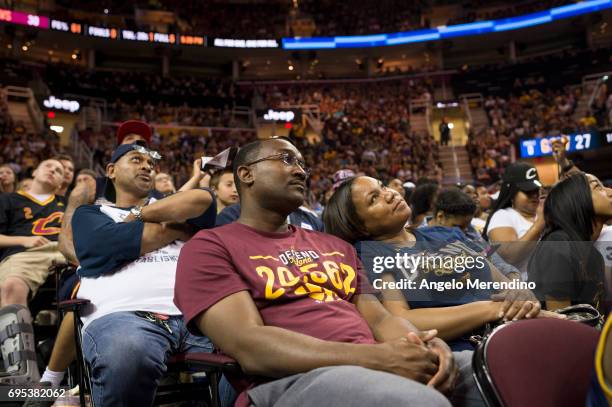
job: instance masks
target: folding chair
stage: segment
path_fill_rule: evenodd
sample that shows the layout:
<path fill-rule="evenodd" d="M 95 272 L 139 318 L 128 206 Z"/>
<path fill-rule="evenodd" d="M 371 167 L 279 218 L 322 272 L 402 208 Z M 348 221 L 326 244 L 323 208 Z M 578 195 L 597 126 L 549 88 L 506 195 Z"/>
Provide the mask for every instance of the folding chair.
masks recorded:
<path fill-rule="evenodd" d="M 584 406 L 594 364 L 594 355 L 599 333 L 593 328 L 576 322 L 556 319 L 535 319 L 518 321 L 499 327 L 480 344 L 474 353 L 473 362 L 474 375 L 479 389 L 489 407 L 533 407 Z"/>
<path fill-rule="evenodd" d="M 222 374 L 226 372 L 230 373 L 239 370 L 239 367 L 232 358 L 219 354 L 201 352 L 174 354 L 167 362 L 168 372 L 206 372 L 207 381 L 203 383 L 183 383 L 175 385 L 158 386 L 154 405 L 165 404 L 177 401 L 192 400 L 200 400 L 204 395 L 206 404 L 212 407 L 220 407 L 219 382 Z M 91 395 L 91 371 L 83 356 L 81 345 L 82 341 L 82 323 L 80 317 L 82 308 L 91 302 L 85 299 L 76 299 L 61 302 L 60 307 L 63 312 L 74 311 L 74 323 L 77 357 L 77 375 L 79 379 L 79 391 L 80 405 L 84 407 L 88 405 L 94 406 L 93 398 L 86 402 L 86 394 Z"/>

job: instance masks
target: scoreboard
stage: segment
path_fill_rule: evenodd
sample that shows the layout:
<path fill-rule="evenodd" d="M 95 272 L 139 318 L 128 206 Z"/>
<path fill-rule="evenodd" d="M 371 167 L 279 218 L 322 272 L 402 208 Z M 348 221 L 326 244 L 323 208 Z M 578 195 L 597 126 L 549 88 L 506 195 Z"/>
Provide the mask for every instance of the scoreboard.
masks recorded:
<path fill-rule="evenodd" d="M 585 133 L 578 133 L 556 136 L 551 136 L 540 138 L 523 139 L 519 141 L 520 153 L 520 158 L 531 158 L 548 156 L 552 156 L 552 145 L 553 141 L 558 140 L 564 137 L 569 141 L 566 145 L 566 151 L 570 153 L 584 151 L 592 150 L 607 146 L 612 146 L 612 130 L 606 130 L 600 132 L 596 131 Z"/>

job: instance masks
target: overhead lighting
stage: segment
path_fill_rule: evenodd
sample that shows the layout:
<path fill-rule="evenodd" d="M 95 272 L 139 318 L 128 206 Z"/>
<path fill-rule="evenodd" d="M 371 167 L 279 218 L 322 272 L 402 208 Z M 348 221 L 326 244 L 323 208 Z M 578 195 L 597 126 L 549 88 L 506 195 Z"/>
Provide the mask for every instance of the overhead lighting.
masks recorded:
<path fill-rule="evenodd" d="M 63 132 L 64 128 L 63 126 L 55 125 L 51 125 L 50 128 L 52 130 L 59 134 Z"/>
<path fill-rule="evenodd" d="M 73 53 L 71 56 L 72 59 L 75 60 L 78 58 L 77 54 Z"/>
<path fill-rule="evenodd" d="M 289 65 L 288 68 L 288 70 L 293 71 L 294 69 L 295 68 L 291 65 Z"/>
<path fill-rule="evenodd" d="M 27 45 L 23 45 L 22 48 L 22 50 L 25 51 L 23 52 L 28 51 L 28 47 Z"/>
<path fill-rule="evenodd" d="M 454 128 L 454 124 L 452 123 L 448 123 L 448 127 L 449 129 L 453 129 Z"/>

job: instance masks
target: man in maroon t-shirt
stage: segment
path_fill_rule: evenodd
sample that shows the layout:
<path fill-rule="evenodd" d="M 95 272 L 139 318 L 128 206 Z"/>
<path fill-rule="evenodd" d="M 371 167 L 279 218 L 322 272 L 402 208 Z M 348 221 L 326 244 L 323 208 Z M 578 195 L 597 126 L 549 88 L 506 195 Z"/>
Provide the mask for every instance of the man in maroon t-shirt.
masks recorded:
<path fill-rule="evenodd" d="M 307 171 L 300 152 L 286 139 L 258 140 L 243 147 L 234 160 L 234 175 L 241 202 L 241 215 L 237 222 L 199 233 L 182 248 L 177 268 L 175 301 L 193 331 L 207 335 L 220 350 L 236 359 L 246 375 L 236 406 L 325 406 L 354 405 L 403 406 L 413 404 L 421 406 L 448 406 L 449 402 L 440 392 L 450 394 L 454 402 L 464 405 L 483 405 L 470 374 L 470 353 L 457 358 L 458 371 L 452 352 L 443 341 L 435 337 L 436 331 L 420 332 L 406 320 L 390 315 L 371 292 L 353 248 L 347 243 L 332 236 L 287 225 L 286 217 L 303 203 Z M 459 386 L 454 384 L 459 375 Z"/>

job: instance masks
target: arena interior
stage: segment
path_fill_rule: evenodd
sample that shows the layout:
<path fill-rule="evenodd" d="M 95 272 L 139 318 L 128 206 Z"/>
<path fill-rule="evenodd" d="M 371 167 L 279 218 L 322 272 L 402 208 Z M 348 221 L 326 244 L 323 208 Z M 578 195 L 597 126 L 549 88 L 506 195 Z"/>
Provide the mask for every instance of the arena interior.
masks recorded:
<path fill-rule="evenodd" d="M 367 0 L 357 1 L 303 0 L 144 0 L 132 1 L 0 0 L 0 404 L 22 406 L 205 406 L 209 407 L 464 406 L 515 407 L 612 406 L 612 108 L 612 0 Z"/>

